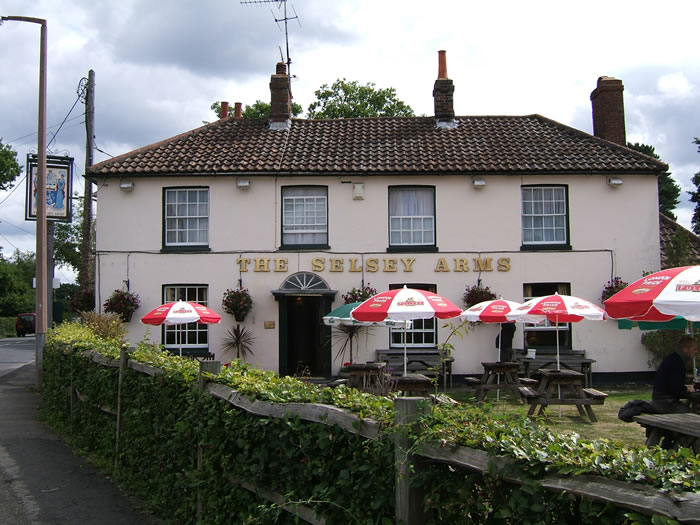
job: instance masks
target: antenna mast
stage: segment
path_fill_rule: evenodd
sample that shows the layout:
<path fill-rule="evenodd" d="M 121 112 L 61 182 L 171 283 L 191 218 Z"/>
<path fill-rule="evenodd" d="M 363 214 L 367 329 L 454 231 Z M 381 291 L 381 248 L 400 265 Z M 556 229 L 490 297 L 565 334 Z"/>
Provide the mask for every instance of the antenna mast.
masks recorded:
<path fill-rule="evenodd" d="M 293 6 L 291 6 L 295 16 L 288 16 L 287 9 L 287 0 L 241 0 L 239 4 L 244 5 L 279 3 L 278 8 L 283 6 L 283 17 L 278 19 L 272 11 L 273 17 L 276 23 L 284 22 L 285 43 L 286 53 L 286 58 L 285 62 L 287 67 L 287 73 L 290 79 L 294 77 L 291 73 L 291 65 L 292 61 L 289 52 L 289 45 L 288 22 L 291 20 L 297 20 L 300 26 L 299 18 Z"/>

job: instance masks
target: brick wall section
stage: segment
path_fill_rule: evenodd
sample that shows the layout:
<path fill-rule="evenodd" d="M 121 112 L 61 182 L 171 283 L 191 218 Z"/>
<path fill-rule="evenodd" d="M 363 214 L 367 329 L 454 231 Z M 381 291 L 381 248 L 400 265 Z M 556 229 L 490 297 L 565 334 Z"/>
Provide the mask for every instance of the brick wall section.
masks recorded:
<path fill-rule="evenodd" d="M 453 100 L 454 86 L 452 79 L 442 78 L 438 78 L 435 82 L 433 92 L 434 101 L 435 119 L 443 121 L 451 121 L 455 117 Z"/>
<path fill-rule="evenodd" d="M 595 136 L 625 146 L 626 142 L 626 137 L 623 92 L 624 88 L 621 80 L 611 77 L 602 76 L 598 80 L 597 87 L 591 94 L 593 118 L 593 130 Z"/>
<path fill-rule="evenodd" d="M 291 113 L 291 100 L 289 88 L 289 79 L 286 70 L 286 64 L 279 62 L 276 66 L 276 73 L 271 76 L 270 86 L 271 94 L 271 109 L 270 118 L 272 122 L 284 122 L 290 119 Z"/>

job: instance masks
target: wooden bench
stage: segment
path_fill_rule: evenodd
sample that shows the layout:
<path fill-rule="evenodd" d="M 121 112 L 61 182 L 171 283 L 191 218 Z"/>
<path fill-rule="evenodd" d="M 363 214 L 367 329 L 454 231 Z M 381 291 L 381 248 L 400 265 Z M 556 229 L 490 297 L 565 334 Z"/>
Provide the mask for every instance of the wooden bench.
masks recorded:
<path fill-rule="evenodd" d="M 535 358 L 528 360 L 526 351 L 522 349 L 516 349 L 516 355 L 521 365 L 521 374 L 529 378 L 536 373 L 538 369 L 549 368 L 556 368 L 557 358 L 556 349 L 547 348 L 545 349 L 536 349 Z M 567 369 L 582 373 L 585 377 L 584 382 L 584 387 L 590 387 L 592 384 L 592 365 L 596 360 L 585 357 L 585 350 L 560 350 L 559 359 L 561 369 Z"/>
<path fill-rule="evenodd" d="M 523 386 L 518 389 L 521 396 L 528 400 L 532 399 L 537 398 L 539 394 L 538 395 L 537 391 L 532 388 L 527 386 Z"/>
<path fill-rule="evenodd" d="M 583 390 L 584 394 L 594 402 L 593 404 L 604 404 L 605 399 L 608 397 L 608 394 L 591 388 L 584 388 Z"/>
<path fill-rule="evenodd" d="M 452 387 L 452 365 L 454 358 L 445 356 L 440 350 L 434 349 L 406 349 L 407 363 L 407 373 L 442 377 L 444 382 L 445 387 L 448 383 Z M 390 368 L 393 375 L 403 375 L 404 367 L 404 349 L 376 349 L 376 362 L 387 362 L 387 368 Z"/>

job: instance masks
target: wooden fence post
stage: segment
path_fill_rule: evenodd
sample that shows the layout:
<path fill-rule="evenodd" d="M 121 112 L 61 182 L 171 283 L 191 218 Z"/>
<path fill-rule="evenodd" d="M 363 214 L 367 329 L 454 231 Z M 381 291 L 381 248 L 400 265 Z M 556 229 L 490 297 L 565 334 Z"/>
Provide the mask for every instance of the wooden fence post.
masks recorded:
<path fill-rule="evenodd" d="M 423 490 L 412 487 L 412 477 L 420 467 L 420 459 L 409 453 L 410 444 L 408 437 L 408 426 L 420 416 L 431 412 L 430 401 L 423 397 L 399 397 L 394 399 L 395 415 L 395 423 L 402 426 L 398 428 L 395 439 L 395 465 L 396 473 L 395 496 L 395 522 L 404 525 L 421 525 L 425 523 Z"/>
<path fill-rule="evenodd" d="M 221 370 L 221 361 L 200 361 L 199 364 L 198 389 L 200 393 L 204 393 L 207 382 L 203 374 L 208 373 L 218 375 Z M 197 519 L 198 523 L 202 523 L 202 507 L 201 490 L 199 487 L 197 490 L 196 502 L 197 508 Z M 200 443 L 198 444 L 197 451 L 197 471 L 201 471 L 203 468 L 203 449 Z"/>
<path fill-rule="evenodd" d="M 114 469 L 116 470 L 118 466 L 119 447 L 121 424 L 121 410 L 122 390 L 123 376 L 128 364 L 128 349 L 126 346 L 122 346 L 120 350 L 118 381 L 116 416 L 115 448 Z"/>

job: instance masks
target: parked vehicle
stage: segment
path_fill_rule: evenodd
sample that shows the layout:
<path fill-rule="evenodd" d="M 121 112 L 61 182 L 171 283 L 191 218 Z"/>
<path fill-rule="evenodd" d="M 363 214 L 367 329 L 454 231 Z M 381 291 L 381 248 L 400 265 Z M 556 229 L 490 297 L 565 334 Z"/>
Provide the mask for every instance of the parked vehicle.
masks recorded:
<path fill-rule="evenodd" d="M 35 333 L 35 313 L 22 313 L 17 315 L 16 322 L 16 333 L 18 337 L 22 337 L 27 334 L 31 334 Z"/>

